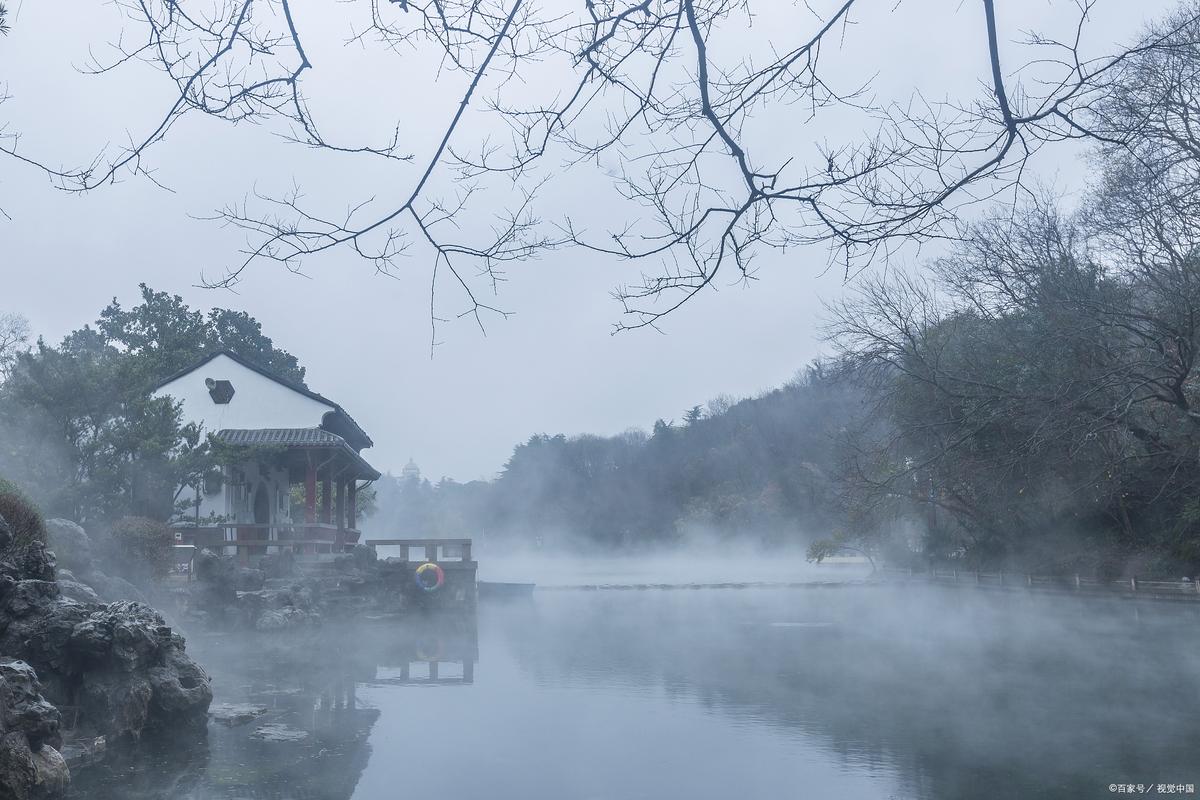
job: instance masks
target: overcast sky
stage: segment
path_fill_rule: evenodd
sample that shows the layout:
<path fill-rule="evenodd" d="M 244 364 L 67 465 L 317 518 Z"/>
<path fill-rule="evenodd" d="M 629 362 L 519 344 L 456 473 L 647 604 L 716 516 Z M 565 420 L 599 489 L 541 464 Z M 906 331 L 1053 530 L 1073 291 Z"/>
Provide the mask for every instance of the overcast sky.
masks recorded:
<path fill-rule="evenodd" d="M 609 335 L 621 308 L 609 295 L 616 285 L 637 280 L 639 267 L 569 250 L 511 267 L 495 303 L 514 315 L 489 321 L 486 337 L 464 322 L 443 327 L 435 356 L 430 359 L 429 260 L 415 254 L 398 277 L 381 276 L 346 252 L 309 263 L 303 278 L 273 266 L 257 267 L 232 291 L 196 288 L 202 274 L 217 274 L 230 263 L 243 237 L 200 218 L 254 188 L 282 187 L 298 179 L 309 197 L 345 204 L 357 196 L 407 192 L 414 170 L 364 170 L 284 144 L 265 130 L 198 119 L 182 123 L 151 159 L 167 191 L 136 177 L 81 197 L 55 191 L 34 169 L 0 160 L 0 205 L 13 219 L 0 222 L 0 311 L 21 312 L 48 341 L 94 319 L 110 298 L 135 303 L 138 283 L 181 294 L 192 306 L 242 308 L 262 322 L 265 332 L 307 366 L 309 386 L 344 404 L 377 441 L 368 458 L 380 469 L 396 471 L 412 456 L 428 477 L 493 477 L 517 442 L 539 432 L 609 434 L 672 417 L 719 394 L 750 395 L 779 385 L 826 348 L 819 339 L 821 302 L 844 291 L 841 271 L 828 270 L 824 252 L 799 250 L 763 259 L 758 281 L 746 287 L 721 283 L 654 330 Z M 0 107 L 0 123 L 23 132 L 26 151 L 64 163 L 86 161 L 101 145 L 143 128 L 171 94 L 151 69 L 138 66 L 102 77 L 85 77 L 74 69 L 120 29 L 115 11 L 108 3 L 70 9 L 42 0 L 10 0 L 12 33 L 0 42 L 0 78 L 13 98 Z M 312 36 L 313 92 L 336 106 L 331 127 L 341 130 L 399 123 L 415 154 L 427 151 L 455 87 L 436 84 L 419 62 L 342 46 L 357 7 L 345 3 L 311 2 L 301 5 L 300 28 Z M 844 64 L 877 76 L 878 91 L 895 97 L 918 90 L 932 97 L 973 96 L 986 73 L 977 0 L 905 0 L 894 13 L 888 0 L 875 24 L 866 19 L 846 34 Z M 1086 39 L 1094 53 L 1107 52 L 1173 4 L 1102 0 Z M 999 5 L 1003 30 L 1010 44 L 1027 28 L 1062 33 L 1074 22 L 1074 4 L 1063 0 L 1012 0 Z M 778 148 L 810 145 L 816 138 L 860 137 L 860 129 L 810 131 L 798 114 L 772 125 Z M 1078 189 L 1084 172 L 1075 151 L 1060 150 L 1037 165 L 1045 179 L 1061 189 Z M 604 208 L 605 198 L 584 180 L 572 185 L 587 197 L 561 197 Z M 785 8 L 798 32 L 812 25 L 811 16 Z"/>

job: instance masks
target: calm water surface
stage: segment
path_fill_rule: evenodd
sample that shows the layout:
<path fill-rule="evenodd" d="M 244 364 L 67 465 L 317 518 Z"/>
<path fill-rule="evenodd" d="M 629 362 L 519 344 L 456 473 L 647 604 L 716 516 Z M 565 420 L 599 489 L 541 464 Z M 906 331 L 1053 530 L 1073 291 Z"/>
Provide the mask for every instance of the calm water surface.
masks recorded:
<path fill-rule="evenodd" d="M 251 702 L 269 707 L 264 717 L 233 728 L 214 723 L 203 740 L 147 742 L 140 751 L 77 774 L 75 798 L 283 798 L 337 800 L 405 797 L 615 800 L 626 798 L 1107 798 L 1110 784 L 1200 784 L 1200 609 L 922 587 L 843 586 L 790 589 L 635 591 L 541 591 L 529 602 L 482 605 L 475 623 L 454 620 L 412 624 L 378 619 L 298 639 L 192 635 L 188 647 L 213 675 L 217 702 Z"/>

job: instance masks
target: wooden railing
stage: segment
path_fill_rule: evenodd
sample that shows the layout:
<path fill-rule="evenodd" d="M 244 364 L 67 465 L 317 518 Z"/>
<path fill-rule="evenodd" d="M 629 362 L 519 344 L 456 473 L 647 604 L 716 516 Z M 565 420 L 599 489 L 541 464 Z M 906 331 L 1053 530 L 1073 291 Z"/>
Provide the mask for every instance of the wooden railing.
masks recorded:
<path fill-rule="evenodd" d="M 1114 594 L 1165 597 L 1176 597 L 1200 600 L 1200 580 L 1184 578 L 1174 581 L 1150 580 L 1134 577 L 1115 580 L 1107 580 L 1083 577 L 1079 575 L 1053 576 L 1003 572 L 990 572 L 933 568 L 927 571 L 884 567 L 881 572 L 894 576 L 926 579 L 933 582 L 974 585 L 983 587 L 1036 589 L 1053 591 L 1107 593 Z"/>
<path fill-rule="evenodd" d="M 231 550 L 244 560 L 254 553 L 266 553 L 271 551 L 290 550 L 298 554 L 341 554 L 359 541 L 361 534 L 359 530 L 340 528 L 336 525 L 325 523 L 283 524 L 231 523 L 220 525 L 176 528 L 177 547 L 191 546 L 196 550 L 207 548 L 223 553 Z"/>
<path fill-rule="evenodd" d="M 297 525 L 232 524 L 177 529 L 176 564 L 178 571 L 190 573 L 195 553 L 206 548 L 221 552 L 232 550 L 243 560 L 253 554 L 290 549 L 297 554 L 334 554 L 344 552 L 361 538 L 359 530 L 339 529 L 335 525 L 316 523 Z M 399 548 L 399 557 L 404 561 L 413 561 L 413 549 L 421 549 L 423 561 L 435 561 L 449 569 L 475 569 L 476 565 L 472 558 L 472 539 L 373 539 L 363 542 L 370 547 L 386 546 Z"/>
<path fill-rule="evenodd" d="M 413 561 L 411 551 L 415 548 L 423 549 L 423 561 L 472 563 L 472 539 L 368 539 L 364 543 L 371 547 L 387 546 L 400 548 L 400 558 L 405 561 Z"/>

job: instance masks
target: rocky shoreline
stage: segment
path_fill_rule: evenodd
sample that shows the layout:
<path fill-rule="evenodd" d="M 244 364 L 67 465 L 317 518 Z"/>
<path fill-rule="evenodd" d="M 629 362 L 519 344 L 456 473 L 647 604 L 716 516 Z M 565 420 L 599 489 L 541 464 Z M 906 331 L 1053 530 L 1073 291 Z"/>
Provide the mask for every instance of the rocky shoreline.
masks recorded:
<path fill-rule="evenodd" d="M 84 574 L 57 570 L 55 555 L 40 541 L 17 544 L 7 523 L 0 517 L 0 795 L 18 800 L 60 797 L 70 782 L 70 769 L 63 753 L 65 733 L 76 743 L 65 751 L 86 759 L 108 744 L 136 740 L 151 732 L 206 725 L 212 695 L 209 675 L 186 654 L 185 642 L 128 582 L 95 572 L 83 559 L 86 534 L 72 523 L 52 519 L 47 525 L 50 540 L 75 537 L 77 547 L 64 547 L 74 566 L 85 568 Z"/>
<path fill-rule="evenodd" d="M 413 581 L 411 563 L 378 558 L 373 548 L 361 544 L 348 553 L 324 561 L 300 563 L 287 551 L 260 556 L 244 563 L 233 556 L 202 550 L 194 560 L 194 580 L 173 592 L 175 612 L 190 625 L 227 630 L 252 630 L 258 632 L 282 632 L 316 626 L 326 620 L 360 619 L 369 614 L 395 614 L 429 609 L 463 606 L 473 607 L 473 595 L 461 597 L 447 590 L 433 596 L 420 590 Z"/>
<path fill-rule="evenodd" d="M 218 723 L 232 724 L 250 711 L 219 706 L 209 713 L 213 695 L 210 676 L 187 653 L 184 637 L 147 600 L 146 593 L 126 580 L 100 571 L 88 534 L 77 524 L 63 520 L 46 520 L 43 541 L 18 542 L 0 516 L 0 797 L 22 800 L 50 800 L 63 796 L 70 782 L 70 769 L 91 764 L 118 748 L 158 732 L 204 734 L 211 715 Z M 408 563 L 377 559 L 374 549 L 361 546 L 336 558 L 301 564 L 288 552 L 262 555 L 248 562 L 206 550 L 197 555 L 191 579 L 182 584 L 155 586 L 151 593 L 170 619 L 200 630 L 290 634 L 317 628 L 321 623 L 465 604 L 473 608 L 473 592 L 458 590 L 432 597 L 415 586 Z"/>

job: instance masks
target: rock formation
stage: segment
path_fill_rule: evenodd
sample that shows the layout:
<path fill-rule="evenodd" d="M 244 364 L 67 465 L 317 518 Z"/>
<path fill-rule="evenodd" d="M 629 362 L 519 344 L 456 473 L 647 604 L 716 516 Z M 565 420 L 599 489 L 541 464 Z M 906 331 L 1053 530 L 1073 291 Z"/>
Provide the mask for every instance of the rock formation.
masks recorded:
<path fill-rule="evenodd" d="M 112 602 L 120 600 L 134 600 L 145 603 L 146 599 L 143 593 L 125 579 L 105 574 L 97 565 L 97 553 L 88 534 L 81 526 L 68 520 L 51 519 L 46 521 L 46 546 L 56 557 L 58 582 L 63 595 L 82 602 Z"/>
<path fill-rule="evenodd" d="M 66 545 L 72 565 L 82 573 L 56 570 L 55 555 L 38 542 L 15 549 L 0 518 L 0 670 L 0 781 L 11 775 L 14 786 L 2 786 L 16 798 L 51 796 L 65 784 L 66 766 L 57 750 L 59 717 L 51 703 L 70 708 L 72 733 L 84 739 L 135 740 L 149 731 L 205 725 L 212 696 L 209 677 L 185 652 L 184 640 L 150 607 L 138 601 L 97 602 L 116 591 L 125 593 L 122 583 L 97 572 L 78 555 L 85 551 L 86 533 L 69 523 L 55 521 L 50 538 Z M 99 576 L 101 586 L 91 582 Z"/>
<path fill-rule="evenodd" d="M 252 567 L 241 565 L 232 555 L 220 555 L 210 550 L 201 550 L 194 562 L 196 582 L 181 593 L 185 616 L 212 624 L 255 629 L 261 631 L 281 631 L 310 626 L 328 618 L 350 618 L 369 610 L 396 611 L 412 601 L 410 576 L 405 566 L 378 560 L 372 547 L 360 546 L 350 553 L 300 568 L 291 553 L 285 551 L 260 557 Z"/>
<path fill-rule="evenodd" d="M 59 711 L 44 698 L 35 671 L 25 662 L 0 657 L 0 796 L 17 800 L 59 797 L 69 785 L 70 775 L 64 759 L 56 748 L 61 745 Z"/>

